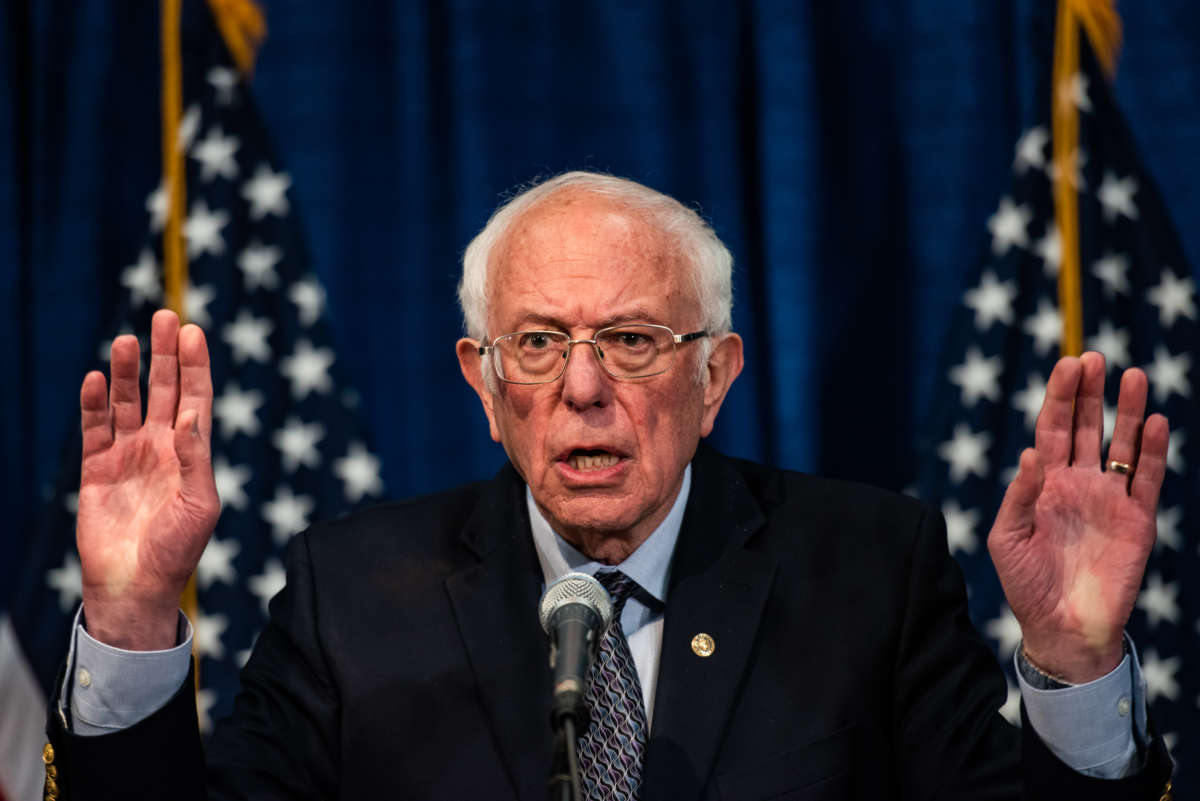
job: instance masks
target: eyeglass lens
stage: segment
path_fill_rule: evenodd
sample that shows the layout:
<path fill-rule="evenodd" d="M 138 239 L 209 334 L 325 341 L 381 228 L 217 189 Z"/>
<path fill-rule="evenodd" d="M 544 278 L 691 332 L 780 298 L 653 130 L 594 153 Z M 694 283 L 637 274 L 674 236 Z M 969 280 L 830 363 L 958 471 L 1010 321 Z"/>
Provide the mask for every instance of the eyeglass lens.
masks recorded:
<path fill-rule="evenodd" d="M 595 337 L 595 348 L 605 370 L 617 378 L 633 378 L 651 375 L 670 369 L 675 347 L 672 332 L 664 327 L 649 325 L 629 325 L 600 330 Z M 495 342 L 498 373 L 506 380 L 522 382 L 554 381 L 565 369 L 570 339 L 565 333 L 549 331 L 527 331 L 506 335 Z"/>

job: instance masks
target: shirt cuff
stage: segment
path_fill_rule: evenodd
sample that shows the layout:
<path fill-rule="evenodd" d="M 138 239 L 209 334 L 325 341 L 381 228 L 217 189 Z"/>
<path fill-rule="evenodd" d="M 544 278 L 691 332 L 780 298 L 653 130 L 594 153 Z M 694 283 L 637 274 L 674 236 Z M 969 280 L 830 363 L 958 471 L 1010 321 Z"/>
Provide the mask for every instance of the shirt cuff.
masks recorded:
<path fill-rule="evenodd" d="M 106 645 L 91 637 L 83 626 L 82 609 L 77 615 L 62 695 L 69 698 L 72 731 L 79 736 L 96 736 L 131 727 L 163 707 L 176 693 L 188 674 L 193 629 L 184 613 L 179 614 L 178 645 L 170 649 L 154 651 L 130 651 Z"/>
<path fill-rule="evenodd" d="M 1052 689 L 1037 688 L 1028 681 L 1020 663 L 1020 647 L 1013 657 L 1027 716 L 1036 733 L 1053 753 L 1069 767 L 1088 776 L 1106 779 L 1123 778 L 1139 768 L 1138 744 L 1146 741 L 1146 711 L 1144 683 L 1136 653 L 1127 637 L 1129 648 L 1121 663 L 1107 675 L 1088 683 Z"/>

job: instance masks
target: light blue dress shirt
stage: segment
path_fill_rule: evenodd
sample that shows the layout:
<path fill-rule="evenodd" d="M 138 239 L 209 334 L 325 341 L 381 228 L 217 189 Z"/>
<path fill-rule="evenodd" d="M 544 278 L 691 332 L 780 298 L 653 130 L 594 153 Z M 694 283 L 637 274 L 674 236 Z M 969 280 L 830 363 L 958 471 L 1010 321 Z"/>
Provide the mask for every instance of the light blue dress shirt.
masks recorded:
<path fill-rule="evenodd" d="M 1059 689 L 1039 689 L 1026 678 L 1027 669 L 1018 661 L 1018 680 L 1030 723 L 1052 752 L 1073 769 L 1098 778 L 1119 778 L 1138 769 L 1137 743 L 1146 741 L 1145 685 L 1133 645 L 1119 666 L 1106 676 L 1086 684 Z M 181 613 L 180 644 L 171 650 L 147 652 L 126 651 L 95 641 L 77 619 L 61 699 L 69 699 L 71 729 L 77 734 L 87 736 L 109 733 L 132 725 L 165 706 L 187 676 L 193 631 Z M 628 601 L 621 618 L 642 687 L 648 724 L 652 722 L 671 558 L 678 538 L 691 484 L 691 466 L 687 467 L 679 495 L 663 523 L 618 567 L 659 603 L 652 609 L 635 597 Z M 526 497 L 534 544 L 546 584 L 571 571 L 594 573 L 605 565 L 588 559 L 555 533 L 538 508 L 527 487 Z M 66 720 L 60 701 L 59 714 Z"/>

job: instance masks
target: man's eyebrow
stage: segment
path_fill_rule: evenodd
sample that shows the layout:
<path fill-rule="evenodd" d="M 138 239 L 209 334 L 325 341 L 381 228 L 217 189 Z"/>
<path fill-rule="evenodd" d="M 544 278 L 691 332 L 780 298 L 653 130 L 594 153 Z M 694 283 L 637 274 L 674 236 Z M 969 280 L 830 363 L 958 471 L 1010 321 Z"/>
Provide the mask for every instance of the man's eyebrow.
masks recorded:
<path fill-rule="evenodd" d="M 605 317 L 596 324 L 596 329 L 632 322 L 658 322 L 657 315 L 653 314 L 645 307 L 636 307 L 625 311 Z M 529 325 L 540 326 L 554 330 L 567 331 L 570 327 L 562 320 L 553 316 L 531 311 L 522 315 L 519 319 L 518 326 L 522 328 Z"/>

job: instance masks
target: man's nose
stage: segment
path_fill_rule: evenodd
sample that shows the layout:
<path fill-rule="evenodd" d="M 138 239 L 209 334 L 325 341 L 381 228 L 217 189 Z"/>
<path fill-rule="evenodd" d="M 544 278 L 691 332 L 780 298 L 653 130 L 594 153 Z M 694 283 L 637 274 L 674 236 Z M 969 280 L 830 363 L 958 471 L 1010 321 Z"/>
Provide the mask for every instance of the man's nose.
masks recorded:
<path fill-rule="evenodd" d="M 563 399 L 574 409 L 580 410 L 594 406 L 606 406 L 610 397 L 612 380 L 603 367 L 592 344 L 586 341 L 577 341 L 570 344 L 572 351 L 569 355 L 563 376 Z"/>

